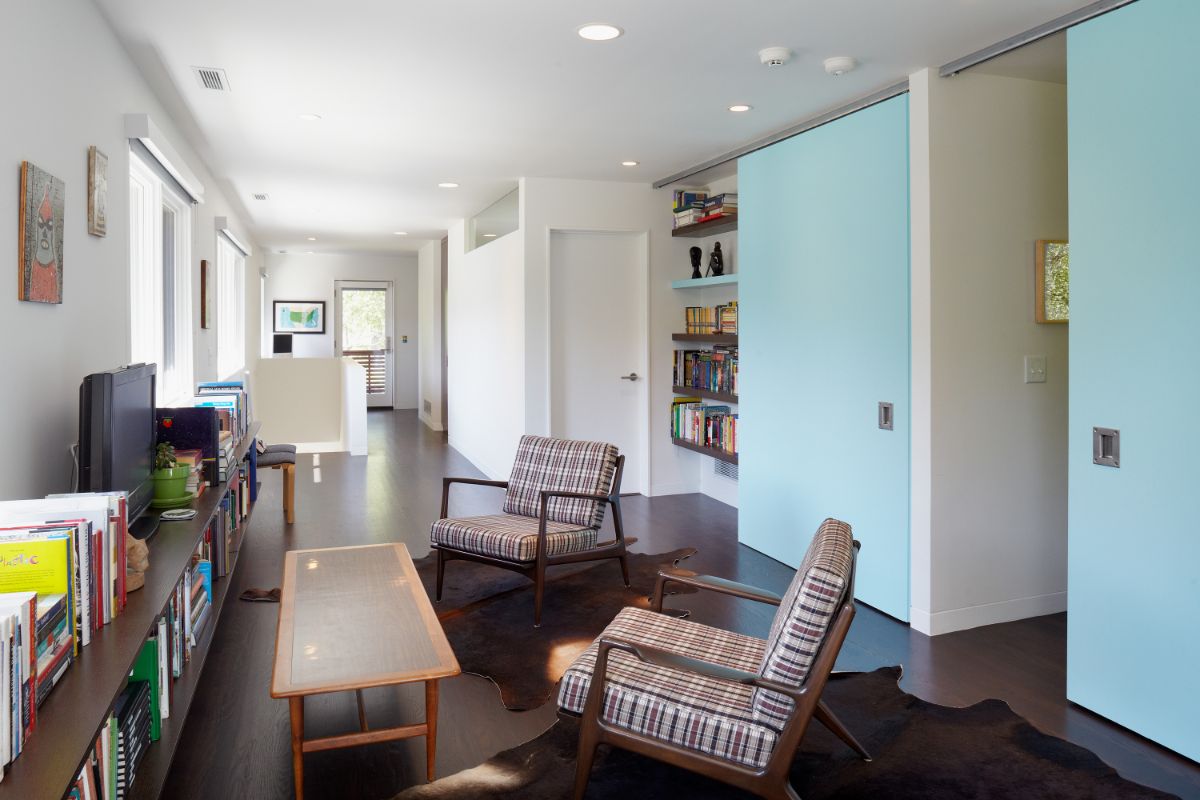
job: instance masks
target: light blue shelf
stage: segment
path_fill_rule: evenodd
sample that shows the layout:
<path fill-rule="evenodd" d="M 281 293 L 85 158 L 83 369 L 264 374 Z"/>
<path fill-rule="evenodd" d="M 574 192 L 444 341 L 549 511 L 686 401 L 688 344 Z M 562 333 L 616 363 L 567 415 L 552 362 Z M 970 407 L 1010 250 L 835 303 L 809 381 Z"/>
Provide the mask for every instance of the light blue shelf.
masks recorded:
<path fill-rule="evenodd" d="M 734 284 L 738 284 L 738 273 L 695 279 L 688 279 L 673 281 L 671 285 L 673 289 L 684 289 L 701 288 Z"/>

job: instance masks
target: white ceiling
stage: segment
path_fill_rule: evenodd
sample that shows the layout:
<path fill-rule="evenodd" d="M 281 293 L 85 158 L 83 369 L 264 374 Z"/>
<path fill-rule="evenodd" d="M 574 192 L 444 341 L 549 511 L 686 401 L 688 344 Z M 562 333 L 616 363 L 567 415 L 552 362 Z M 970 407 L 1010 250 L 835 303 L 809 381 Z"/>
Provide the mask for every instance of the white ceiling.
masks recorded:
<path fill-rule="evenodd" d="M 936 66 L 1088 4 L 1088 0 L 789 0 L 658 2 L 631 0 L 585 3 L 575 0 L 336 0 L 210 0 L 186 3 L 156 0 L 95 0 L 167 107 L 230 194 L 246 207 L 257 243 L 273 251 L 402 251 L 442 236 L 450 220 L 473 215 L 511 189 L 520 175 L 649 182 L 898 81 L 921 67 Z M 619 40 L 588 43 L 574 34 L 579 24 L 608 21 L 627 31 Z M 224 68 L 232 91 L 219 93 L 199 87 L 192 66 Z M 785 44 L 797 53 L 791 65 L 771 69 L 758 64 L 757 50 Z M 825 75 L 820 62 L 833 55 L 854 55 L 862 65 L 839 79 Z M 734 102 L 754 105 L 745 115 L 725 111 Z M 298 120 L 303 112 L 323 115 L 318 123 Z M 461 183 L 455 191 L 436 188 L 441 180 Z M 619 166 L 625 158 L 641 162 L 635 169 Z M 250 197 L 256 191 L 271 195 L 266 203 Z"/>

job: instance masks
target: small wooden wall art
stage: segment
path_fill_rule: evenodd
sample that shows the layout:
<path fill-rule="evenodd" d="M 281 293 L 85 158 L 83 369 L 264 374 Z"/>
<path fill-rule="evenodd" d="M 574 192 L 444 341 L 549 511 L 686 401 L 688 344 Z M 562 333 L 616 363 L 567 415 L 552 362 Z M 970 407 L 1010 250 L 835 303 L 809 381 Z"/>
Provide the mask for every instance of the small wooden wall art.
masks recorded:
<path fill-rule="evenodd" d="M 201 260 L 200 265 L 200 325 L 201 329 L 209 329 L 212 317 L 210 310 L 210 305 L 211 301 L 209 283 L 209 265 L 207 260 Z"/>
<path fill-rule="evenodd" d="M 88 152 L 88 230 L 89 234 L 100 237 L 105 237 L 107 232 L 107 177 L 108 157 L 95 146 L 90 146 Z"/>
<path fill-rule="evenodd" d="M 63 228 L 65 197 L 65 183 L 30 162 L 21 162 L 21 196 L 19 210 L 19 255 L 18 298 L 23 301 L 57 304 L 62 303 L 63 261 Z"/>
<path fill-rule="evenodd" d="M 1037 323 L 1052 324 L 1067 323 L 1069 319 L 1069 242 L 1056 240 L 1037 240 L 1035 252 L 1035 318 Z"/>

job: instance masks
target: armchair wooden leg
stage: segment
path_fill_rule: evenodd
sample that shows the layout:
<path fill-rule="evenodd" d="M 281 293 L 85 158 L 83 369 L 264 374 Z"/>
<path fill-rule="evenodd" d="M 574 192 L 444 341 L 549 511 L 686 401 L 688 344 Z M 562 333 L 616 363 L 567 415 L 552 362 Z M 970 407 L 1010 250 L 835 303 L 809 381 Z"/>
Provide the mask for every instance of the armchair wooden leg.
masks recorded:
<path fill-rule="evenodd" d="M 535 618 L 534 622 L 535 628 L 540 627 L 545 583 L 545 565 L 539 564 L 536 571 L 534 579 L 535 583 Z"/>
<path fill-rule="evenodd" d="M 828 707 L 823 700 L 819 700 L 814 711 L 814 717 L 864 759 L 869 762 L 873 759 L 866 750 L 841 722 L 836 717 Z"/>
<path fill-rule="evenodd" d="M 283 500 L 286 524 L 290 524 L 294 523 L 295 498 L 295 464 L 285 464 L 283 467 Z"/>
<path fill-rule="evenodd" d="M 581 726 L 577 752 L 577 764 L 573 796 L 573 800 L 583 800 L 589 780 L 597 745 L 597 737 L 594 728 L 585 720 Z"/>
<path fill-rule="evenodd" d="M 629 572 L 626 553 L 622 553 L 619 559 L 619 561 L 623 577 L 624 584 L 627 588 L 631 586 L 629 575 Z"/>
<path fill-rule="evenodd" d="M 442 597 L 445 566 L 445 555 L 443 550 L 437 549 L 437 556 L 436 591 L 435 601 L 441 601 Z"/>

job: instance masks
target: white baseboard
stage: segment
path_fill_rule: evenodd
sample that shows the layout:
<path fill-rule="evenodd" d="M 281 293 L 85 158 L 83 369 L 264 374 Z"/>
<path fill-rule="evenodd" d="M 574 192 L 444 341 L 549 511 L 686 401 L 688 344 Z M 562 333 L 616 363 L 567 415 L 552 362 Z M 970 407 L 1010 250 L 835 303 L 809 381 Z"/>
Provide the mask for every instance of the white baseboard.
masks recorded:
<path fill-rule="evenodd" d="M 419 411 L 418 416 L 419 416 L 419 420 L 432 430 L 436 432 L 440 432 L 444 431 L 444 427 L 435 423 L 427 413 L 423 411 Z"/>
<path fill-rule="evenodd" d="M 910 608 L 910 625 L 916 631 L 932 636 L 989 625 L 1063 612 L 1067 607 L 1067 592 L 1059 592 L 1045 595 L 1020 598 L 944 611 L 931 612 L 914 607 Z"/>
<path fill-rule="evenodd" d="M 685 494 L 691 494 L 700 492 L 698 486 L 684 483 L 672 483 L 668 484 L 651 484 L 649 496 L 659 496 Z"/>
<path fill-rule="evenodd" d="M 339 440 L 327 442 L 312 442 L 296 443 L 297 453 L 303 454 L 308 453 L 318 453 L 347 452 L 348 450 L 344 442 Z"/>

